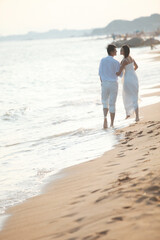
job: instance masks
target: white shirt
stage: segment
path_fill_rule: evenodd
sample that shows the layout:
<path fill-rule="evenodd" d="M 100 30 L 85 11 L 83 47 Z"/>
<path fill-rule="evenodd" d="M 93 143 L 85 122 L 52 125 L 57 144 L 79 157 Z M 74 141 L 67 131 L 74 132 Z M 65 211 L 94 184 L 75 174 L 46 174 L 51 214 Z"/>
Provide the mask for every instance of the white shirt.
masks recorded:
<path fill-rule="evenodd" d="M 118 80 L 118 78 L 116 74 L 116 72 L 118 72 L 120 68 L 120 63 L 111 56 L 108 56 L 104 58 L 103 57 L 100 63 L 99 70 L 99 75 L 102 81 L 103 82 L 110 81 L 114 81 L 114 82 Z"/>

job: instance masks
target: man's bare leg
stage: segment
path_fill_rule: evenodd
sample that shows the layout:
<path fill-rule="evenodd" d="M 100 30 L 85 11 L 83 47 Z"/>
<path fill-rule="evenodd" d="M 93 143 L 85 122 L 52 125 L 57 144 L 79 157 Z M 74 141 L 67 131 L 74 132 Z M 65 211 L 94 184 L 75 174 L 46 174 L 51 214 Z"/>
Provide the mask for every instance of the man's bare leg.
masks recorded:
<path fill-rule="evenodd" d="M 137 106 L 137 109 L 135 111 L 136 117 L 135 121 L 138 122 L 139 120 L 139 110 Z"/>
<path fill-rule="evenodd" d="M 126 118 L 124 119 L 128 119 L 130 116 L 131 115 L 126 115 Z"/>
<path fill-rule="evenodd" d="M 115 113 L 111 113 L 110 111 L 111 124 L 111 125 L 109 126 L 114 127 L 114 123 Z"/>
<path fill-rule="evenodd" d="M 104 129 L 108 128 L 107 119 L 108 108 L 103 108 L 104 118 L 104 122 L 103 127 Z"/>

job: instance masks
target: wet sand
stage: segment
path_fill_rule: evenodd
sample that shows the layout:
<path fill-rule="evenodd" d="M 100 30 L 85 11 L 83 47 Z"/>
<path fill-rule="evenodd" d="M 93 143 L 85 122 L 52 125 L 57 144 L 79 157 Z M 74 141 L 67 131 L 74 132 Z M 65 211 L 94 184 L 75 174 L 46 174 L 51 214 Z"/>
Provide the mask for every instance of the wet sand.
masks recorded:
<path fill-rule="evenodd" d="M 155 61 L 160 61 L 160 56 L 157 56 L 152 59 Z"/>
<path fill-rule="evenodd" d="M 157 56 L 153 57 L 153 61 L 160 61 L 160 51 L 158 50 L 153 50 L 153 51 L 152 53 L 152 49 L 150 53 L 153 54 L 157 54 L 155 55 L 159 54 L 159 56 Z"/>
<path fill-rule="evenodd" d="M 0 233 L 0 240 L 48 240 L 52 239 L 61 240 L 129 240 L 160 240 L 160 103 L 159 103 L 142 108 L 140 112 L 142 118 L 140 122 L 134 123 L 127 128 L 116 131 L 117 137 L 123 137 L 119 144 L 112 150 L 106 153 L 101 157 L 85 163 L 65 169 L 60 174 L 61 178 L 54 181 L 47 187 L 44 193 L 39 196 L 30 199 L 19 205 L 8 210 L 8 214 L 12 214 L 4 228 Z"/>

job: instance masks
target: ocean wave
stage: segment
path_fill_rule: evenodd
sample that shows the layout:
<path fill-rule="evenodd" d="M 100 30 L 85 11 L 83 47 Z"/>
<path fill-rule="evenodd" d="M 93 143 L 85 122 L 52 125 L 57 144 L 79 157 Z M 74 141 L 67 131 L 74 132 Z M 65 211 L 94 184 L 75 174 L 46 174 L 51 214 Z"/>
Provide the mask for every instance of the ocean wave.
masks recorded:
<path fill-rule="evenodd" d="M 37 139 L 28 141 L 26 139 L 26 141 L 11 143 L 6 145 L 0 146 L 1 148 L 5 147 L 4 148 L 14 147 L 18 145 L 29 144 L 31 144 L 30 147 L 34 147 L 40 145 L 42 142 L 54 139 L 65 137 L 79 136 L 83 136 L 87 134 L 88 135 L 93 132 L 94 129 L 90 129 L 81 128 L 71 131 L 64 132 L 56 134 L 51 135 Z"/>
<path fill-rule="evenodd" d="M 10 109 L 1 116 L 0 118 L 5 121 L 13 121 L 18 120 L 19 117 L 25 114 L 25 113 L 28 108 L 26 107 L 21 107 L 23 108 L 15 109 Z"/>
<path fill-rule="evenodd" d="M 54 139 L 55 138 L 64 137 L 68 136 L 68 137 L 80 135 L 84 135 L 89 133 L 90 132 L 94 130 L 92 129 L 78 128 L 80 129 L 78 129 L 71 131 L 64 132 L 56 134 L 55 134 L 41 138 L 34 141 L 35 142 L 40 142 L 46 140 Z M 38 143 L 34 143 L 34 145 L 36 144 Z"/>
<path fill-rule="evenodd" d="M 93 103 L 92 99 L 91 101 L 85 101 L 87 100 L 81 101 L 83 100 L 76 100 L 72 101 L 68 101 L 62 102 L 61 103 L 58 107 L 59 108 L 65 107 L 76 106 L 76 107 L 86 105 L 93 104 Z"/>
<path fill-rule="evenodd" d="M 47 136 L 43 138 L 39 139 L 31 145 L 32 147 L 41 144 L 41 142 L 49 140 L 61 138 L 65 137 L 66 138 L 70 138 L 74 136 L 83 136 L 87 134 L 88 136 L 89 132 L 91 132 L 94 130 L 92 129 L 88 129 L 80 128 L 78 129 L 77 129 L 73 131 L 63 132 L 58 134 L 54 134 L 49 136 Z"/>
<path fill-rule="evenodd" d="M 52 125 L 56 125 L 70 121 L 70 119 L 62 119 L 64 120 L 60 120 L 56 121 L 58 120 L 52 122 Z M 74 121 L 73 118 L 72 121 Z"/>

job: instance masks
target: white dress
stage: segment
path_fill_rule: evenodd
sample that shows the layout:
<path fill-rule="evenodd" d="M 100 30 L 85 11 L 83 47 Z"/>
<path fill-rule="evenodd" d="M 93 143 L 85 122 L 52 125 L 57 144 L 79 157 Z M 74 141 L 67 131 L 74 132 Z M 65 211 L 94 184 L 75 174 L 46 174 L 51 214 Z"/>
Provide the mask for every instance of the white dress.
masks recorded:
<path fill-rule="evenodd" d="M 134 69 L 134 64 L 133 62 L 128 64 L 125 67 L 124 79 L 123 84 L 123 101 L 126 112 L 126 115 L 130 115 L 131 114 L 137 109 L 138 105 L 138 93 L 139 89 L 138 78 Z"/>

